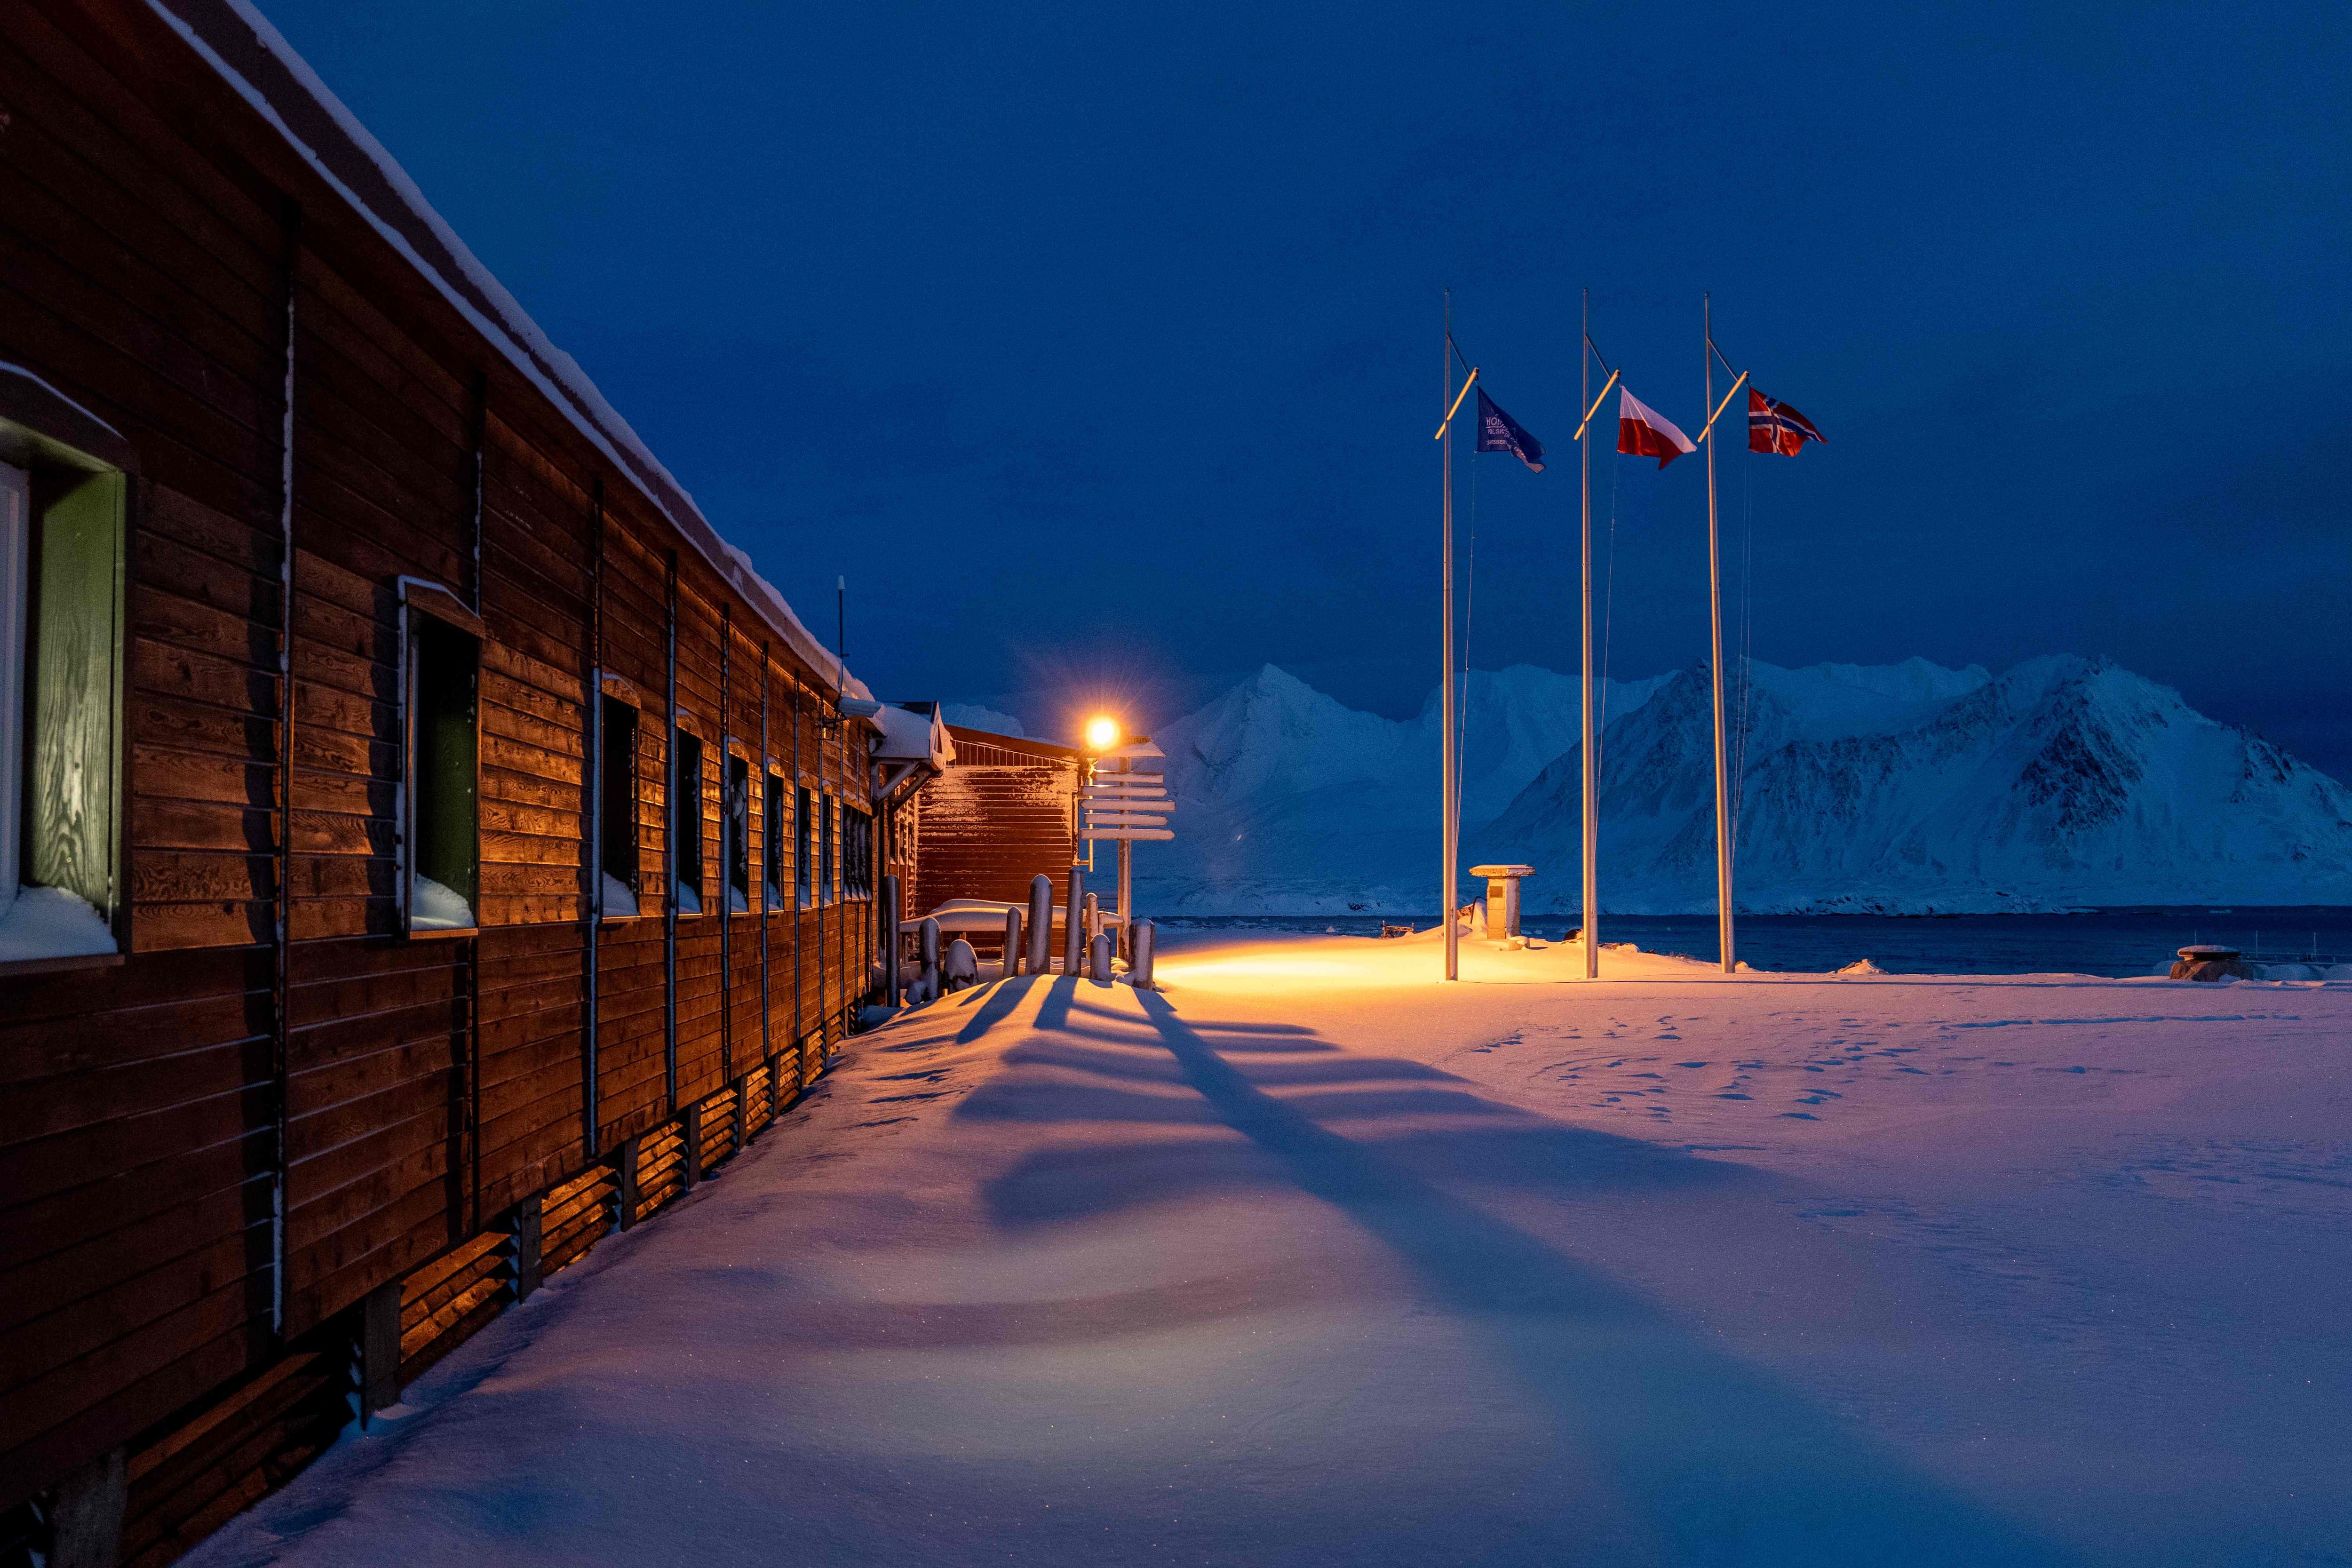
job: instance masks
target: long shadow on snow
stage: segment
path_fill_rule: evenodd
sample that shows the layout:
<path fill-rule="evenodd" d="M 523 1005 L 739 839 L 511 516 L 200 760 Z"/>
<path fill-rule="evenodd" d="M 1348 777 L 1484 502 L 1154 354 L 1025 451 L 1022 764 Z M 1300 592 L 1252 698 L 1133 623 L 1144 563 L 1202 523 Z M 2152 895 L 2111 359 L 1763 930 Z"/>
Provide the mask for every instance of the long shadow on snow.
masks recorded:
<path fill-rule="evenodd" d="M 1483 1097 L 1469 1081 L 1411 1059 L 1361 1057 L 1323 1041 L 1255 1038 L 1245 1023 L 1187 1022 L 1193 1033 L 1230 1036 L 1224 1049 L 1274 1058 L 1229 1068 L 1251 1086 L 1292 1089 L 1278 1103 L 1312 1122 L 1369 1123 L 1381 1155 L 1424 1180 L 1463 1179 L 1533 1189 L 1657 1191 L 1762 1186 L 1766 1180 L 1746 1167 L 1615 1134 L 1563 1124 Z M 1102 1024 L 1066 1024 L 1049 1038 L 1032 1037 L 1004 1053 L 1014 1072 L 973 1090 L 951 1113 L 959 1121 L 1206 1128 L 1228 1125 L 1228 1119 L 1195 1092 L 1182 1064 L 1164 1054 L 1157 1034 L 1139 1032 L 1134 1016 L 1087 1005 L 1077 1010 Z M 1137 1139 L 1091 1140 L 1034 1151 L 983 1188 L 994 1219 L 1007 1226 L 1048 1224 L 1215 1191 L 1294 1184 L 1289 1172 L 1269 1151 L 1249 1139 Z M 1024 1074 L 1023 1068 L 1048 1068 L 1051 1078 Z M 1097 1081 L 1068 1082 L 1074 1071 Z"/>
<path fill-rule="evenodd" d="M 1440 1186 L 1422 1172 L 1448 1170 L 1486 1181 L 1532 1178 L 1568 1187 L 1744 1182 L 1742 1172 L 1641 1142 L 1564 1128 L 1504 1107 L 1496 1111 L 1534 1125 L 1506 1130 L 1436 1129 L 1374 1147 L 1328 1131 L 1294 1100 L 1267 1094 L 1159 994 L 1132 994 L 1188 1085 L 1247 1146 L 1190 1140 L 1138 1147 L 1112 1158 L 1098 1151 L 1042 1152 L 989 1186 L 999 1220 L 1015 1224 L 1164 1198 L 1176 1187 L 1286 1182 L 1332 1205 L 1391 1248 L 1552 1415 L 1565 1453 L 1591 1455 L 1614 1482 L 1627 1517 L 1592 1522 L 1594 1538 L 1647 1539 L 1643 1554 L 1678 1563 L 2057 1563 L 2068 1555 L 1920 1474 L 1881 1445 L 1843 1426 L 1770 1377 L 1696 1341 L 1631 1290 Z M 1044 1092 L 1038 1118 L 1113 1119 L 1120 1102 L 1167 1098 L 1107 1087 L 1101 1099 L 1071 1101 L 1066 1084 L 1005 1085 L 1006 1097 Z M 1252 1049 L 1245 1029 L 1229 1026 L 1228 1049 Z M 1318 1096 L 1326 1115 L 1344 1114 L 1345 1096 Z M 1133 1058 L 1105 1050 L 1113 1072 Z M 1066 1027 L 1066 1000 L 1054 1026 Z"/>

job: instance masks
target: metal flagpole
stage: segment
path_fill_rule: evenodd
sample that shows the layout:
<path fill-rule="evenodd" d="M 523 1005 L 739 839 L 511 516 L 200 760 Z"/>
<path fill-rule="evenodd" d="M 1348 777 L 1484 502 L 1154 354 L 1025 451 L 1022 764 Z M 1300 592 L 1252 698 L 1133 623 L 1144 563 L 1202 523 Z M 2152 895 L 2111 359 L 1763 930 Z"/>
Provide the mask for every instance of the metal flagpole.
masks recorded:
<path fill-rule="evenodd" d="M 1442 402 L 1450 411 L 1440 439 L 1444 475 L 1442 521 L 1442 579 L 1443 583 L 1441 773 L 1441 918 L 1444 933 L 1444 980 L 1458 980 L 1458 937 L 1454 902 L 1458 890 L 1454 797 L 1454 586 L 1451 406 L 1453 400 L 1449 289 L 1444 294 L 1444 331 L 1442 349 L 1444 388 Z"/>
<path fill-rule="evenodd" d="M 1710 429 L 1706 433 L 1707 488 L 1711 634 L 1711 671 L 1713 698 L 1719 945 L 1723 971 L 1728 974 L 1736 972 L 1732 906 L 1732 875 L 1725 755 L 1725 718 L 1715 445 Z M 1705 340 L 1705 408 L 1713 413 L 1712 372 L 1714 353 L 1711 333 L 1711 295 L 1703 296 L 1703 321 Z"/>
<path fill-rule="evenodd" d="M 1590 479 L 1591 426 L 1590 366 L 1590 289 L 1584 289 L 1580 349 L 1580 408 L 1587 411 L 1580 434 L 1581 506 L 1581 628 L 1582 875 L 1583 944 L 1587 979 L 1598 978 L 1597 906 L 1597 815 L 1593 685 L 1593 635 L 1591 597 L 1592 541 Z"/>

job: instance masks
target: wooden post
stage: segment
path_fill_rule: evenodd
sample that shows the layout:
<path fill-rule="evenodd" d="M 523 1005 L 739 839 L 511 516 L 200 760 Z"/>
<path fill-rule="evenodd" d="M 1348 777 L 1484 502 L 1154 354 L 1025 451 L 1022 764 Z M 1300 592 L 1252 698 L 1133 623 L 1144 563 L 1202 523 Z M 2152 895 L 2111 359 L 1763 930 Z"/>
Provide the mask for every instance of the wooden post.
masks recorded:
<path fill-rule="evenodd" d="M 1026 964 L 1031 974 L 1049 974 L 1051 970 L 1050 936 L 1052 900 L 1052 883 L 1049 875 L 1041 873 L 1033 878 L 1029 902 Z"/>
<path fill-rule="evenodd" d="M 512 1259 L 515 1300 L 519 1303 L 527 1300 L 541 1282 L 542 1249 L 543 1194 L 533 1194 L 517 1206 L 513 1225 Z"/>
<path fill-rule="evenodd" d="M 901 945 L 898 930 L 902 920 L 899 879 L 895 874 L 882 876 L 880 922 L 888 933 L 885 948 L 886 957 L 885 993 L 887 1004 L 895 1010 L 903 1001 L 899 958 Z"/>
<path fill-rule="evenodd" d="M 599 474 L 592 483 L 593 537 L 587 693 L 583 771 L 588 901 L 583 913 L 583 977 L 585 992 L 583 1030 L 583 1152 L 592 1162 L 601 1154 L 599 1062 L 600 951 L 604 857 L 603 779 L 605 740 L 603 721 L 603 599 L 605 540 L 603 479 Z"/>
<path fill-rule="evenodd" d="M 1020 955 L 1023 935 L 1023 912 L 1019 907 L 1012 907 L 1006 910 L 1003 942 L 1003 977 L 1009 980 L 1018 974 Z"/>
<path fill-rule="evenodd" d="M 118 1568 L 127 1506 L 127 1449 L 119 1446 L 64 1477 L 55 1489 L 50 1510 L 52 1542 L 46 1560 L 49 1568 Z"/>
<path fill-rule="evenodd" d="M 771 925 L 774 911 L 770 903 L 770 893 L 782 891 L 766 876 L 766 862 L 775 858 L 781 874 L 781 861 L 768 837 L 770 818 L 779 816 L 770 808 L 769 797 L 774 776 L 770 750 L 769 709 L 772 673 L 770 646 L 764 638 L 761 646 L 760 731 L 758 773 L 761 795 L 761 862 L 756 879 L 760 890 L 761 1054 L 769 1069 L 771 1100 L 773 1106 L 775 1090 L 770 952 Z"/>
<path fill-rule="evenodd" d="M 701 1178 L 701 1142 L 703 1102 L 696 1101 L 685 1107 L 681 1114 L 683 1189 L 689 1192 Z"/>
<path fill-rule="evenodd" d="M 793 1052 L 795 1070 L 795 1096 L 807 1074 L 804 1010 L 803 927 L 800 890 L 803 879 L 812 876 L 805 863 L 811 838 L 802 804 L 805 793 L 802 772 L 802 685 L 796 669 L 793 674 L 793 763 L 791 784 L 793 848 L 793 886 L 786 900 L 791 919 L 793 978 Z"/>
<path fill-rule="evenodd" d="M 665 820 L 663 865 L 665 1100 L 667 1106 L 676 1109 L 677 1089 L 677 985 L 678 828 L 681 816 L 678 808 L 677 625 L 677 555 L 674 550 L 667 555 L 666 648 L 667 690 L 664 729 L 667 783 L 664 800 Z M 696 831 L 699 831 L 699 798 L 692 814 Z"/>
<path fill-rule="evenodd" d="M 288 1250 L 285 1227 L 294 1202 L 289 1190 L 289 1057 L 293 854 L 291 838 L 296 720 L 293 669 L 296 559 L 294 466 L 297 293 L 301 247 L 301 208 L 289 198 L 285 205 L 283 383 L 280 398 L 279 494 L 281 544 L 278 654 L 278 748 L 275 762 L 278 810 L 274 900 L 273 986 L 271 1055 L 272 1178 L 275 1194 L 271 1236 L 271 1332 L 282 1336 Z"/>
<path fill-rule="evenodd" d="M 1083 867 L 1075 863 L 1068 868 L 1065 910 L 1064 973 L 1075 976 L 1079 971 L 1082 960 L 1083 940 L 1082 907 L 1085 897 L 1085 879 Z"/>
<path fill-rule="evenodd" d="M 616 1186 L 617 1228 L 625 1232 L 635 1224 L 639 1200 L 638 1183 L 638 1159 L 641 1140 L 639 1136 L 632 1136 L 622 1143 L 616 1157 Z"/>
<path fill-rule="evenodd" d="M 730 786 L 732 712 L 730 707 L 732 639 L 730 603 L 721 602 L 719 713 L 717 730 L 719 796 L 720 811 L 720 859 L 719 887 L 720 970 L 719 975 L 721 1078 L 733 1078 L 732 922 L 734 838 L 733 801 Z M 743 827 L 748 840 L 748 819 Z M 743 847 L 748 858 L 748 842 Z"/>
<path fill-rule="evenodd" d="M 363 1428 L 367 1418 L 376 1412 L 398 1404 L 403 1394 L 400 1378 L 402 1315 L 404 1301 L 404 1284 L 396 1279 L 374 1289 L 362 1299 L 360 1308 L 361 1416 Z"/>

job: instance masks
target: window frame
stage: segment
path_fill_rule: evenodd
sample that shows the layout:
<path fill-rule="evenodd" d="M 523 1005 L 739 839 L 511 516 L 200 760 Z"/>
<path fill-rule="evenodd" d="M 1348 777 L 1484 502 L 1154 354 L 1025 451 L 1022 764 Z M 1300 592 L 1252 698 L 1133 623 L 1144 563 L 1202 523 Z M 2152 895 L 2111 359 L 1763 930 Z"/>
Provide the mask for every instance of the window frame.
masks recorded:
<path fill-rule="evenodd" d="M 399 934 L 411 941 L 455 940 L 478 936 L 482 929 L 481 765 L 482 653 L 488 641 L 485 623 L 455 593 L 443 584 L 404 575 L 397 580 L 399 605 L 399 710 L 401 777 L 397 793 L 395 913 Z M 427 639 L 420 634 L 419 617 L 472 640 L 470 796 L 472 889 L 467 902 L 473 923 L 461 927 L 416 927 L 415 889 L 421 845 L 417 722 L 420 711 L 418 668 Z"/>
<path fill-rule="evenodd" d="M 26 474 L 24 577 L 13 603 L 20 607 L 22 651 L 16 671 L 21 679 L 34 672 L 39 630 L 40 529 L 47 509 L 44 494 L 61 480 L 75 488 L 92 479 L 110 479 L 114 484 L 110 657 L 105 693 L 109 735 L 105 791 L 109 818 L 104 847 L 107 905 L 98 912 L 114 946 L 112 952 L 60 953 L 0 960 L 0 976 L 112 967 L 132 953 L 131 836 L 133 755 L 129 741 L 131 552 L 144 499 L 138 451 L 120 431 L 22 365 L 0 363 L 0 461 Z M 35 849 L 26 833 L 24 781 L 29 776 L 37 703 L 20 678 L 15 698 L 18 793 L 7 817 L 16 850 L 16 873 L 7 903 L 26 886 Z"/>
<path fill-rule="evenodd" d="M 794 893 L 796 909 L 804 910 L 816 907 L 815 860 L 813 839 L 814 815 L 811 808 L 812 790 L 804 781 L 794 784 Z"/>
<path fill-rule="evenodd" d="M 874 814 L 860 807 L 845 796 L 842 798 L 844 887 L 844 898 L 847 900 L 863 900 L 874 898 L 873 848 L 874 843 Z"/>
<path fill-rule="evenodd" d="M 790 786 L 772 762 L 766 769 L 761 805 L 763 912 L 775 912 L 787 907 L 784 879 L 784 848 L 789 840 L 786 821 L 790 814 Z"/>
<path fill-rule="evenodd" d="M 646 909 L 645 826 L 642 818 L 643 805 L 642 747 L 646 728 L 646 704 L 635 688 L 621 676 L 601 671 L 597 699 L 597 815 L 591 829 L 597 835 L 596 861 L 600 875 L 613 876 L 612 849 L 615 802 L 624 797 L 614 787 L 613 770 L 616 754 L 612 737 L 612 720 L 616 712 L 627 715 L 627 760 L 623 773 L 627 785 L 625 821 L 631 875 L 614 878 L 629 891 L 635 910 L 627 913 L 604 909 L 601 885 L 596 890 L 596 910 L 600 924 L 655 918 L 660 906 L 650 911 Z"/>
<path fill-rule="evenodd" d="M 721 898 L 726 912 L 751 914 L 760 907 L 752 899 L 756 889 L 751 852 L 752 784 L 753 773 L 750 755 L 740 741 L 730 736 L 723 748 L 719 780 Z M 735 895 L 741 893 L 742 909 L 735 909 Z M 743 875 L 740 884 L 735 880 L 739 864 Z M 739 765 L 741 771 L 740 799 L 737 791 Z"/>
<path fill-rule="evenodd" d="M 704 778 L 707 747 L 703 737 L 686 725 L 684 710 L 674 714 L 670 727 L 666 784 L 665 848 L 667 876 L 666 908 L 673 909 L 677 919 L 697 919 L 709 913 L 709 868 L 704 851 Z M 680 809 L 681 760 L 690 743 L 693 752 L 695 777 L 691 793 L 690 833 L 681 834 Z M 694 907 L 688 908 L 678 895 L 688 884 L 680 841 L 692 847 Z"/>
<path fill-rule="evenodd" d="M 818 828 L 820 837 L 818 875 L 820 887 L 819 902 L 821 907 L 841 902 L 838 819 L 840 801 L 830 792 L 823 792 L 820 797 Z"/>

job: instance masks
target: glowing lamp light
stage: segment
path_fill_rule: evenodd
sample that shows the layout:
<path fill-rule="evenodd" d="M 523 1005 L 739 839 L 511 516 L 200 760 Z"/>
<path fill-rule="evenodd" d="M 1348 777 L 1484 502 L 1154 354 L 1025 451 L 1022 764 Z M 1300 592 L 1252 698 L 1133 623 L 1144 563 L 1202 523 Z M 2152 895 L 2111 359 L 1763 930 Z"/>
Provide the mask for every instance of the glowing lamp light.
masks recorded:
<path fill-rule="evenodd" d="M 1089 748 L 1096 751 L 1108 751 L 1118 745 L 1120 736 L 1120 726 L 1115 719 L 1104 715 L 1089 721 L 1086 729 L 1086 737 Z"/>

